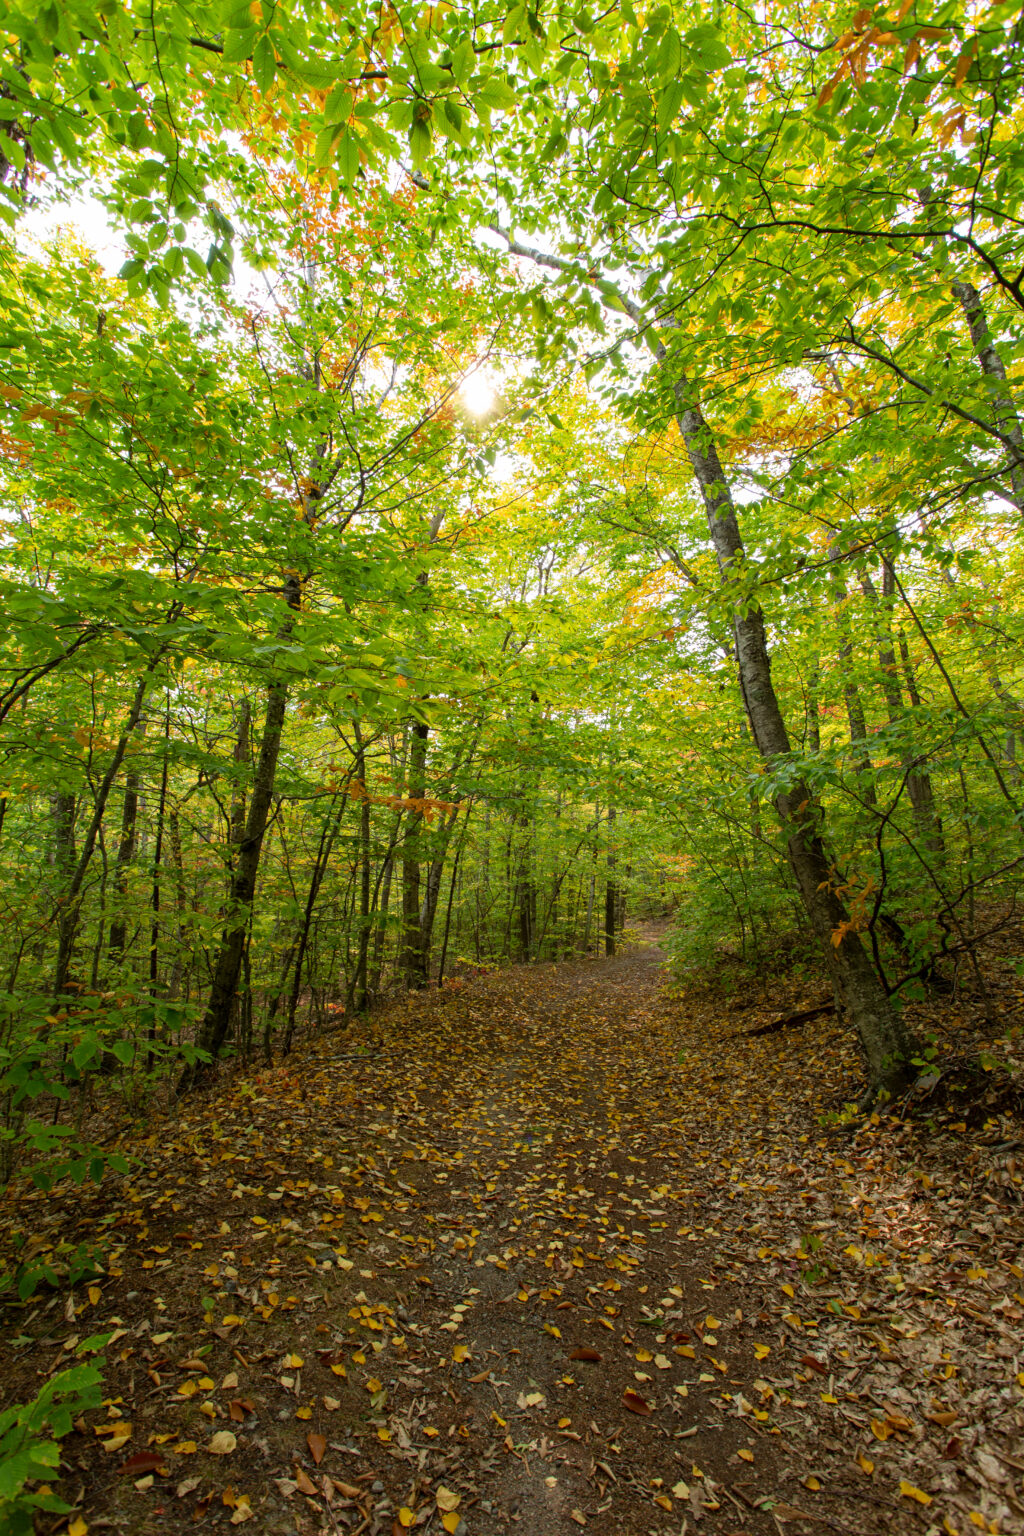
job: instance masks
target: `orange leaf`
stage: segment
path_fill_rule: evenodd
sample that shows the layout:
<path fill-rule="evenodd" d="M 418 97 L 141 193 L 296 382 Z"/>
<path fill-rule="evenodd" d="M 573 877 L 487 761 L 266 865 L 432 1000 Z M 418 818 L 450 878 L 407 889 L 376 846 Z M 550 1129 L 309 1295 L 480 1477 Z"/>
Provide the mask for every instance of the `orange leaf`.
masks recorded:
<path fill-rule="evenodd" d="M 647 1401 L 636 1392 L 630 1389 L 626 1389 L 623 1395 L 623 1403 L 625 1407 L 635 1414 L 642 1416 L 650 1416 L 653 1412 L 653 1408 Z"/>
<path fill-rule="evenodd" d="M 315 1465 L 319 1466 L 324 1456 L 327 1446 L 326 1437 L 317 1433 L 312 1433 L 307 1436 L 307 1443 Z"/>

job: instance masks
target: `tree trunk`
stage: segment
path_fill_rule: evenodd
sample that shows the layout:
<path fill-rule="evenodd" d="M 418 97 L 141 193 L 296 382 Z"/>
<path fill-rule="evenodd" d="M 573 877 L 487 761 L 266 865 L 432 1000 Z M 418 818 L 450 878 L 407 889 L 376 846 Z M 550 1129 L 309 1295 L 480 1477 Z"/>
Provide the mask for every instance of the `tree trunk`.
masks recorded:
<path fill-rule="evenodd" d="M 890 725 L 899 728 L 903 720 L 903 702 L 899 677 L 899 669 L 888 624 L 888 604 L 893 588 L 893 569 L 886 559 L 883 563 L 883 593 L 886 605 L 884 609 L 870 575 L 865 569 L 861 576 L 861 586 L 871 606 L 884 696 Z M 918 833 L 923 847 L 940 858 L 944 852 L 942 827 L 936 808 L 930 776 L 922 766 L 923 761 L 904 748 L 901 752 L 905 780 Z"/>
<path fill-rule="evenodd" d="M 422 809 L 411 807 L 407 810 L 402 861 L 402 970 L 406 987 L 414 991 L 427 985 L 428 978 L 428 955 L 424 948 L 420 918 L 421 900 L 421 877 L 418 840 L 424 819 Z M 426 761 L 429 730 L 425 723 L 418 721 L 413 724 L 409 757 L 408 798 L 413 801 L 424 801 L 426 789 Z"/>
<path fill-rule="evenodd" d="M 133 771 L 126 774 L 122 811 L 121 831 L 115 862 L 113 886 L 115 907 L 109 930 L 108 947 L 109 958 L 114 965 L 119 965 L 123 959 L 127 932 L 127 918 L 126 909 L 128 872 L 135 856 L 139 776 Z"/>
<path fill-rule="evenodd" d="M 801 899 L 830 968 L 839 1007 L 860 1038 L 873 1092 L 895 1093 L 911 1076 L 915 1041 L 900 1016 L 895 1012 L 837 891 L 838 877 L 825 848 L 824 810 L 807 784 L 798 777 L 775 792 L 774 802 L 786 836 L 788 857 Z M 684 377 L 675 383 L 676 418 L 702 497 L 722 583 L 726 588 L 742 578 L 745 553 L 731 493 L 712 436 Z M 734 627 L 740 687 L 757 749 L 768 766 L 791 754 L 791 746 L 771 677 L 771 662 L 762 610 L 745 595 L 734 605 Z"/>
<path fill-rule="evenodd" d="M 866 721 L 859 689 L 853 673 L 854 653 L 845 607 L 848 595 L 845 583 L 835 566 L 842 557 L 838 544 L 831 542 L 829 550 L 829 561 L 833 568 L 832 585 L 837 624 L 840 640 L 838 659 L 847 711 L 850 738 L 854 753 L 854 765 L 864 802 L 872 811 L 878 806 L 874 779 L 874 768 L 866 745 L 867 739 Z"/>
<path fill-rule="evenodd" d="M 197 1044 L 215 1060 L 228 1033 L 235 998 L 263 843 L 270 811 L 287 705 L 287 687 L 282 681 L 269 686 L 261 743 L 247 811 L 232 873 L 227 913 L 219 949 L 213 967 L 213 978 L 205 1015 L 198 1034 Z M 199 1063 L 186 1068 L 179 1082 L 179 1091 L 192 1085 L 202 1073 Z"/>
<path fill-rule="evenodd" d="M 605 956 L 614 956 L 616 948 L 615 940 L 618 899 L 618 888 L 616 882 L 616 853 L 614 839 L 614 833 L 616 818 L 616 807 L 610 804 L 607 814 L 608 840 L 606 863 L 604 934 Z"/>
<path fill-rule="evenodd" d="M 981 298 L 976 288 L 968 281 L 952 283 L 952 293 L 960 304 L 968 324 L 974 350 L 984 376 L 993 381 L 990 403 L 992 419 L 1003 436 L 1009 460 L 1010 501 L 1024 514 L 1024 438 L 1004 365 L 992 339 Z"/>
<path fill-rule="evenodd" d="M 58 951 L 53 986 L 53 996 L 56 1001 L 65 990 L 76 940 L 83 889 L 108 801 L 133 733 L 138 725 L 151 676 L 163 655 L 162 649 L 153 657 L 136 686 L 127 720 L 118 741 L 111 761 L 97 789 L 92 816 L 86 829 L 81 851 L 71 873 L 63 899 L 58 930 Z"/>
<path fill-rule="evenodd" d="M 361 791 L 359 831 L 360 865 L 358 951 L 352 990 L 354 1011 L 364 1013 L 368 1004 L 368 959 L 371 919 L 371 805 L 366 779 L 366 752 L 360 726 L 357 720 L 354 725 L 357 754 L 354 773 Z"/>

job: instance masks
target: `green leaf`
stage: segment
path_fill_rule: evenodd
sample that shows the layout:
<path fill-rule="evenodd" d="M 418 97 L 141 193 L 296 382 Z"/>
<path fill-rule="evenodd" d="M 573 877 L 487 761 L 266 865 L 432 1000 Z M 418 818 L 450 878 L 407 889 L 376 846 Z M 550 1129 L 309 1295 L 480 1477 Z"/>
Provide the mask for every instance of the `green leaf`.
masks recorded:
<path fill-rule="evenodd" d="M 252 63 L 254 83 L 262 94 L 267 94 L 274 83 L 276 75 L 276 59 L 274 47 L 268 36 L 264 34 L 257 42 L 253 51 Z"/>

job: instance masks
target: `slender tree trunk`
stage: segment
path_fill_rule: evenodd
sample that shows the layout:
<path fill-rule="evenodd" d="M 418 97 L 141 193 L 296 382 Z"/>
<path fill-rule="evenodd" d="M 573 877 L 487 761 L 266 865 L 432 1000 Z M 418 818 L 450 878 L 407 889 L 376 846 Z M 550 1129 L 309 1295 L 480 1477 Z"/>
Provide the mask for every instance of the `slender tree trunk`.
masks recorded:
<path fill-rule="evenodd" d="M 874 769 L 867 747 L 867 726 L 860 693 L 854 674 L 854 650 L 846 610 L 848 595 L 845 583 L 837 568 L 837 562 L 843 557 L 837 543 L 831 543 L 829 551 L 829 560 L 833 567 L 832 582 L 834 607 L 840 640 L 838 660 L 847 712 L 849 731 L 858 783 L 864 801 L 873 811 L 877 806 L 877 797 L 874 779 Z"/>
<path fill-rule="evenodd" d="M 353 987 L 354 1008 L 357 1013 L 365 1013 L 368 1003 L 368 960 L 371 920 L 371 805 L 366 779 L 366 758 L 365 747 L 359 723 L 354 722 L 355 738 L 358 751 L 355 767 L 355 778 L 361 789 L 359 830 L 360 853 L 359 924 L 358 948 Z"/>
<path fill-rule="evenodd" d="M 890 725 L 899 729 L 903 722 L 903 704 L 898 667 L 888 622 L 888 605 L 892 592 L 892 567 L 886 560 L 883 564 L 883 581 L 884 609 L 870 575 L 865 569 L 861 576 L 861 586 L 869 602 L 873 618 L 883 691 Z M 922 761 L 905 747 L 900 750 L 908 794 L 922 846 L 940 858 L 945 852 L 941 824 L 937 811 L 930 777 Z"/>
<path fill-rule="evenodd" d="M 303 973 L 313 923 L 315 908 L 348 800 L 345 793 L 332 819 L 323 829 L 308 889 L 302 922 L 297 937 L 294 954 L 294 964 L 283 1047 L 284 1054 L 288 1054 L 291 1048 L 298 1004 L 300 999 Z"/>
<path fill-rule="evenodd" d="M 825 810 L 800 776 L 775 793 L 775 805 L 786 835 L 789 860 L 801 899 L 832 974 L 839 1006 L 859 1037 L 874 1092 L 894 1092 L 912 1076 L 913 1037 L 891 1004 L 837 889 L 837 874 L 825 848 Z M 684 377 L 676 379 L 677 423 L 702 495 L 711 538 L 724 587 L 742 583 L 745 553 L 731 493 L 713 437 Z M 762 609 L 738 591 L 734 614 L 739 683 L 757 748 L 767 765 L 789 756 L 792 750 L 772 680 L 770 656 Z"/>
<path fill-rule="evenodd" d="M 616 867 L 617 861 L 615 843 L 616 808 L 612 803 L 607 812 L 608 843 L 606 859 L 606 866 L 604 932 L 605 956 L 614 956 L 616 948 L 615 938 L 618 897 L 618 889 L 616 881 Z"/>
<path fill-rule="evenodd" d="M 176 999 L 181 992 L 184 954 L 187 941 L 186 892 L 184 867 L 181 840 L 180 820 L 176 810 L 171 809 L 168 816 L 168 825 L 173 873 L 176 917 L 176 937 L 174 958 L 168 992 L 169 998 Z"/>
<path fill-rule="evenodd" d="M 288 690 L 284 682 L 274 682 L 269 688 L 261 742 L 248 807 L 233 869 L 225 924 L 214 964 L 211 990 L 197 1042 L 215 1060 L 227 1036 L 236 993 L 264 838 L 270 811 L 287 706 Z M 190 1087 L 201 1074 L 198 1063 L 187 1068 L 179 1082 L 179 1090 Z"/>
<path fill-rule="evenodd" d="M 127 916 L 126 912 L 128 873 L 135 856 L 139 776 L 133 771 L 126 774 L 122 811 L 121 831 L 115 861 L 113 887 L 115 907 L 109 930 L 108 955 L 114 966 L 119 965 L 123 959 L 127 932 Z"/>
<path fill-rule="evenodd" d="M 413 990 L 423 988 L 428 982 L 428 958 L 423 946 L 420 918 L 421 900 L 421 873 L 418 842 L 424 819 L 422 809 L 411 806 L 406 815 L 402 863 L 402 969 L 406 987 Z M 426 794 L 426 761 L 429 730 L 425 723 L 418 721 L 413 724 L 409 756 L 408 799 L 423 802 Z"/>
<path fill-rule="evenodd" d="M 1003 436 L 1009 462 L 1010 499 L 1020 512 L 1024 514 L 1024 437 L 1004 365 L 993 341 L 982 301 L 977 289 L 967 281 L 952 283 L 952 293 L 959 303 L 967 321 L 975 354 L 985 377 L 991 381 L 990 410 L 993 422 Z"/>
<path fill-rule="evenodd" d="M 138 724 L 152 673 L 162 658 L 162 650 L 154 656 L 136 685 L 126 722 L 115 748 L 111 761 L 97 789 L 92 814 L 83 839 L 82 848 L 71 874 L 63 897 L 58 928 L 58 951 L 53 984 L 53 998 L 58 1000 L 66 987 L 77 935 L 84 885 L 110 795 L 132 736 Z"/>
<path fill-rule="evenodd" d="M 815 665 L 808 683 L 806 694 L 806 738 L 808 751 L 813 754 L 819 754 L 821 749 L 819 700 L 820 670 Z"/>

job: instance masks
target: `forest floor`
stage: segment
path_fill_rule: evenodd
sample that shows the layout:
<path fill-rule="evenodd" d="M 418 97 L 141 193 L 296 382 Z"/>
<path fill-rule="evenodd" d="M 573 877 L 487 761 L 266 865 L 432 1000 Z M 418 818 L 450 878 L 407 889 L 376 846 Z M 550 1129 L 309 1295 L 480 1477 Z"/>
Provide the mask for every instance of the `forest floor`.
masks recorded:
<path fill-rule="evenodd" d="M 230 1073 L 124 1144 L 139 1159 L 120 1187 L 25 1195 L 0 1212 L 42 1252 L 60 1237 L 105 1244 L 104 1274 L 4 1311 L 4 1395 L 25 1398 L 90 1335 L 109 1331 L 103 1405 L 63 1441 L 62 1493 L 76 1504 L 71 1531 L 180 1532 L 250 1523 L 253 1532 L 550 1536 L 583 1528 L 598 1536 L 1014 1532 L 1024 1527 L 1024 1294 L 1020 1103 L 1005 1069 L 1019 1045 L 994 1038 L 966 1004 L 940 1011 L 949 1047 L 991 1050 L 963 1091 L 940 1083 L 926 1103 L 851 1131 L 827 1119 L 857 1092 L 858 1064 L 833 1015 L 754 1035 L 779 1013 L 817 1002 L 816 986 L 768 979 L 730 998 L 720 990 L 669 995 L 654 932 L 623 957 L 496 971 L 400 1002 L 365 1025 L 321 1039 L 280 1069 Z M 1008 969 L 992 985 L 1003 1027 L 1024 1020 L 1021 991 Z"/>

